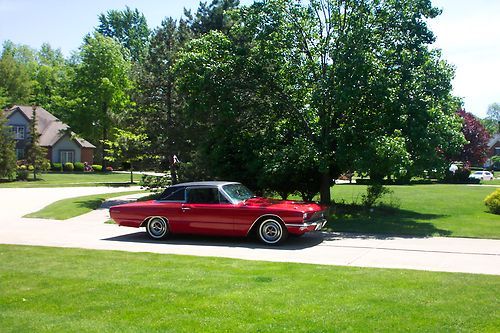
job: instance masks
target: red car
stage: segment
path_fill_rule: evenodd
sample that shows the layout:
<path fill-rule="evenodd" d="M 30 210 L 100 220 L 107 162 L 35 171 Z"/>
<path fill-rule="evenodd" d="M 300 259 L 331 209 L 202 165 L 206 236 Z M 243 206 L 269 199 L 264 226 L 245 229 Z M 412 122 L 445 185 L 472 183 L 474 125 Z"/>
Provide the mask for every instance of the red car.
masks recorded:
<path fill-rule="evenodd" d="M 283 201 L 257 197 L 247 188 L 240 183 L 232 182 L 203 182 L 183 183 L 168 187 L 157 200 L 153 200 L 119 205 L 110 208 L 110 214 L 112 219 L 121 226 L 138 227 L 145 227 L 149 236 L 154 239 L 161 239 L 170 234 L 192 234 L 226 236 L 246 236 L 254 234 L 263 242 L 267 244 L 277 244 L 283 242 L 289 234 L 299 235 L 322 228 L 326 222 L 324 215 L 325 208 L 315 203 L 309 203 L 293 201 Z"/>

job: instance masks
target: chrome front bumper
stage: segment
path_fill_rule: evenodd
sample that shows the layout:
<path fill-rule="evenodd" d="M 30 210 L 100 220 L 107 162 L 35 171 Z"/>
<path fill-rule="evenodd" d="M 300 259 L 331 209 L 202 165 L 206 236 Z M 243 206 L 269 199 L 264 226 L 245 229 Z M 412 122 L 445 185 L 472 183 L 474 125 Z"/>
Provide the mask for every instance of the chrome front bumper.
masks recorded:
<path fill-rule="evenodd" d="M 324 219 L 319 219 L 311 222 L 305 221 L 304 223 L 298 224 L 284 224 L 288 227 L 292 227 L 299 228 L 299 230 L 303 230 L 316 231 L 321 230 L 327 222 L 327 220 L 323 218 Z"/>

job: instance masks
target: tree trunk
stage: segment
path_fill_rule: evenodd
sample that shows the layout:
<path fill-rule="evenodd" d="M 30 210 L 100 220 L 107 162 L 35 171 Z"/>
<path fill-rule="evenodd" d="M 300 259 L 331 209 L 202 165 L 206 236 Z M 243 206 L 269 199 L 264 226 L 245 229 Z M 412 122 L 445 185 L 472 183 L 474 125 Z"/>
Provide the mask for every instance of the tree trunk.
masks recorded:
<path fill-rule="evenodd" d="M 331 196 L 330 192 L 331 180 L 331 176 L 329 170 L 327 170 L 320 175 L 322 175 L 321 179 L 320 190 L 320 202 L 321 204 L 330 205 L 331 203 Z"/>
<path fill-rule="evenodd" d="M 130 164 L 130 183 L 133 184 L 133 166 L 131 161 Z"/>
<path fill-rule="evenodd" d="M 108 119 L 109 121 L 108 114 L 108 105 L 104 102 L 102 106 L 102 111 L 104 116 L 103 118 L 104 120 L 102 126 L 102 145 L 101 143 L 102 149 L 102 164 L 103 172 L 106 172 L 107 163 L 106 158 L 106 145 L 105 143 L 108 138 Z"/>
<path fill-rule="evenodd" d="M 174 162 L 174 158 L 173 155 L 169 155 L 169 165 L 171 176 L 171 181 L 172 185 L 174 185 L 178 183 L 177 172 L 177 167 Z"/>
<path fill-rule="evenodd" d="M 106 172 L 107 163 L 106 158 L 106 146 L 105 142 L 107 139 L 107 128 L 105 125 L 103 128 L 103 137 L 102 135 L 103 141 L 101 145 L 102 153 L 102 164 L 103 172 Z"/>

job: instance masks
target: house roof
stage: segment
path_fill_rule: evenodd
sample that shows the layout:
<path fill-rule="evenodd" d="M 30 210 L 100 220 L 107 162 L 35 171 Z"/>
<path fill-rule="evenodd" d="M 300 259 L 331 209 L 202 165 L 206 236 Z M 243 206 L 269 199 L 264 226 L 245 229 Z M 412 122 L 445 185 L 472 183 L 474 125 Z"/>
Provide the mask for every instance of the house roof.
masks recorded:
<path fill-rule="evenodd" d="M 489 141 L 488 144 L 488 148 L 492 148 L 496 143 L 500 141 L 500 133 L 496 133 Z"/>
<path fill-rule="evenodd" d="M 77 137 L 75 133 L 70 130 L 69 126 L 61 121 L 46 110 L 41 107 L 37 107 L 36 110 L 37 126 L 37 130 L 40 135 L 40 145 L 51 147 L 60 140 L 63 136 L 68 135 L 80 146 L 83 148 L 96 148 L 93 144 L 81 138 Z M 6 111 L 7 119 L 16 112 L 20 112 L 29 121 L 33 114 L 33 110 L 31 106 L 18 106 L 16 105 Z"/>

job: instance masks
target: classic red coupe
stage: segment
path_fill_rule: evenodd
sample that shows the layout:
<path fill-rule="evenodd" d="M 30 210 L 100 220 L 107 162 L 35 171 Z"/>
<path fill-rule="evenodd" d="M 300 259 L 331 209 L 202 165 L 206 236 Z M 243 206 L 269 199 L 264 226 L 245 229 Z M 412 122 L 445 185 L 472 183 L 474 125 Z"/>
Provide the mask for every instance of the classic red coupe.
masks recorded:
<path fill-rule="evenodd" d="M 110 208 L 110 216 L 119 226 L 140 227 L 145 227 L 149 236 L 154 239 L 161 239 L 170 234 L 195 234 L 225 236 L 248 236 L 254 234 L 263 242 L 267 244 L 277 244 L 283 242 L 289 234 L 299 235 L 322 228 L 326 222 L 324 215 L 325 208 L 315 203 L 309 203 L 294 201 L 285 201 L 256 197 L 250 190 L 240 183 L 212 181 L 213 182 L 201 182 L 183 183 L 168 187 L 157 200 L 131 203 L 114 206 Z"/>

